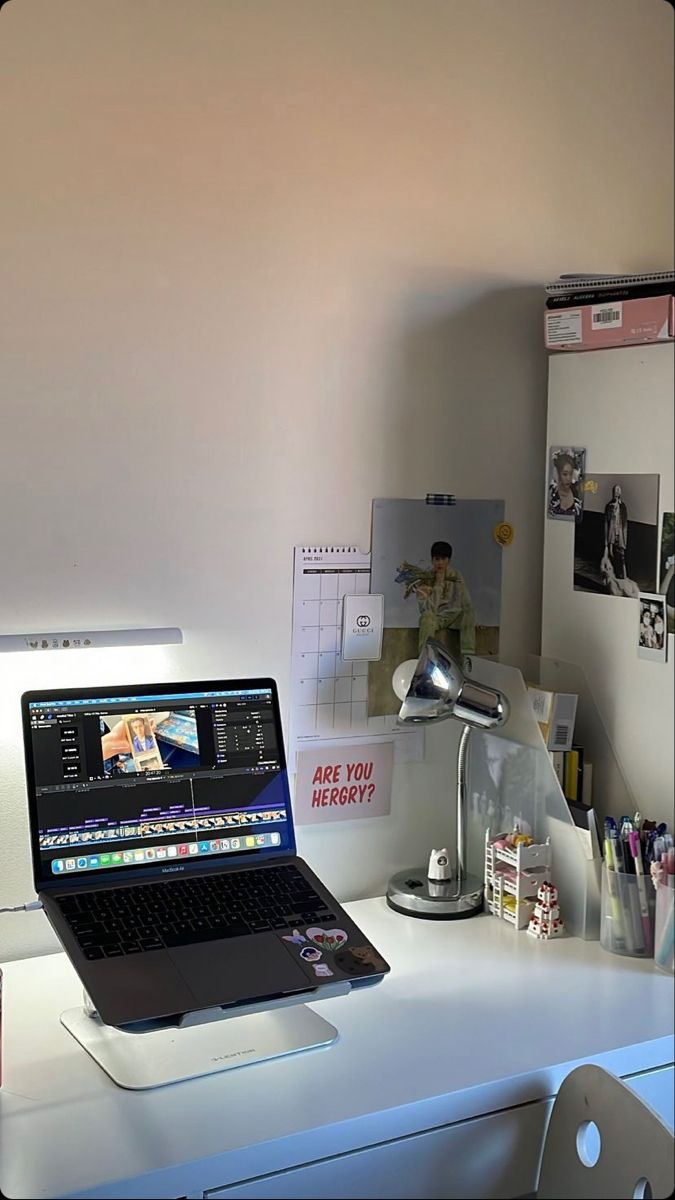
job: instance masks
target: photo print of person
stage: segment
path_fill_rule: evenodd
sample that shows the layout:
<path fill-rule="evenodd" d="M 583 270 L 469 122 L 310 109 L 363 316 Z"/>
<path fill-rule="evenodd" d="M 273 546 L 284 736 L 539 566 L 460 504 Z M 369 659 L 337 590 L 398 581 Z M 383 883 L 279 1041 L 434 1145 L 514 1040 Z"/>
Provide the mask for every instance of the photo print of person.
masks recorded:
<path fill-rule="evenodd" d="M 110 776 L 167 768 L 178 770 L 188 770 L 200 765 L 200 759 L 195 709 L 164 711 L 151 711 L 121 714 L 100 720 L 102 758 L 104 774 Z"/>
<path fill-rule="evenodd" d="M 137 770 L 144 771 L 167 769 L 161 758 L 158 754 L 155 754 L 137 758 L 136 763 Z"/>
<path fill-rule="evenodd" d="M 158 750 L 154 734 L 155 721 L 151 726 L 149 719 L 138 714 L 127 719 L 127 727 L 133 756 L 141 755 L 146 752 Z"/>
<path fill-rule="evenodd" d="M 651 593 L 656 590 L 658 496 L 659 476 L 648 474 L 616 474 L 591 475 L 586 478 L 583 521 L 575 525 L 574 566 L 574 589 L 625 598 L 638 598 L 641 592 Z"/>
<path fill-rule="evenodd" d="M 547 506 L 547 517 L 554 519 L 580 521 L 583 515 L 583 489 L 586 448 L 553 446 L 549 451 L 549 464 Z"/>
<path fill-rule="evenodd" d="M 424 500 L 377 500 L 373 502 L 371 565 L 371 591 L 384 594 L 384 629 L 381 659 L 368 663 L 368 718 L 396 714 L 400 706 L 391 685 L 392 672 L 403 661 L 417 657 L 422 646 L 429 637 L 441 642 L 460 663 L 466 655 L 497 656 L 499 651 L 502 549 L 495 539 L 495 530 L 504 520 L 504 502 L 500 500 L 457 501 L 454 505 L 427 504 Z"/>
<path fill-rule="evenodd" d="M 659 593 L 666 597 L 667 633 L 675 634 L 675 512 L 665 512 L 662 517 L 662 524 L 659 571 Z"/>
<path fill-rule="evenodd" d="M 667 655 L 667 637 L 666 628 L 665 597 L 659 593 L 650 595 L 640 595 L 639 600 L 640 615 L 639 620 L 638 647 L 638 656 L 647 660 L 665 663 Z"/>

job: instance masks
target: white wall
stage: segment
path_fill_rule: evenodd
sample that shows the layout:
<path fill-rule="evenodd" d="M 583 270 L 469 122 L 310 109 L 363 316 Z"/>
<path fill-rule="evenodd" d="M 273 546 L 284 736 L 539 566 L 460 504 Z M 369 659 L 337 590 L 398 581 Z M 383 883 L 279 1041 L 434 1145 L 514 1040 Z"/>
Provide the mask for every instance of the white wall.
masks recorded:
<path fill-rule="evenodd" d="M 31 897 L 18 712 L 19 691 L 36 683 L 271 672 L 288 704 L 292 544 L 311 539 L 369 543 L 370 499 L 448 489 L 464 497 L 504 496 L 516 541 L 504 554 L 503 660 L 514 661 L 539 643 L 546 378 L 540 284 L 559 270 L 657 268 L 672 259 L 672 15 L 667 5 L 636 0 L 472 0 L 340 0 L 107 0 L 13 0 L 0 13 L 1 215 L 2 493 L 3 557 L 0 626 L 4 631 L 116 624 L 181 624 L 185 647 L 54 663 L 17 656 L 2 670 L 0 904 Z M 441 821 L 438 763 L 397 768 L 392 819 L 302 834 L 301 849 L 343 898 L 380 890 L 390 871 L 422 856 Z M 54 945 L 41 917 L 3 919 L 0 958 Z M 140 511 L 152 532 L 152 556 L 136 553 L 132 524 Z"/>

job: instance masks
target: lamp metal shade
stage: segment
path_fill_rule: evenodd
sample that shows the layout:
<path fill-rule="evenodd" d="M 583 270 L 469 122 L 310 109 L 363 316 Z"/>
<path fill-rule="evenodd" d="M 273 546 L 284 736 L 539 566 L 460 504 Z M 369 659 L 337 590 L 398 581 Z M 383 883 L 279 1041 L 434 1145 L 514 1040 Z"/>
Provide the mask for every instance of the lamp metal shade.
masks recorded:
<path fill-rule="evenodd" d="M 408 723 L 428 723 L 454 717 L 474 728 L 490 728 L 501 725 L 508 719 L 508 701 L 501 693 L 466 679 L 462 670 L 443 645 L 433 639 L 428 639 L 421 652 L 409 688 L 399 712 L 399 720 Z"/>

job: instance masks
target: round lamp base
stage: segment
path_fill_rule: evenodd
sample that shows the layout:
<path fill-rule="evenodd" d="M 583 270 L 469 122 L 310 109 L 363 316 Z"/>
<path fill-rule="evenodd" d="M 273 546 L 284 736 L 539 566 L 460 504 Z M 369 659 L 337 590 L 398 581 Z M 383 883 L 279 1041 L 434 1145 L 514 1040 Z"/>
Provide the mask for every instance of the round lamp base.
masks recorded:
<path fill-rule="evenodd" d="M 395 911 L 405 915 L 427 919 L 444 920 L 461 919 L 477 915 L 483 911 L 483 884 L 476 876 L 467 875 L 463 878 L 459 892 L 456 879 L 445 883 L 438 883 L 428 879 L 426 866 L 399 872 L 390 879 L 386 895 L 388 905 Z"/>

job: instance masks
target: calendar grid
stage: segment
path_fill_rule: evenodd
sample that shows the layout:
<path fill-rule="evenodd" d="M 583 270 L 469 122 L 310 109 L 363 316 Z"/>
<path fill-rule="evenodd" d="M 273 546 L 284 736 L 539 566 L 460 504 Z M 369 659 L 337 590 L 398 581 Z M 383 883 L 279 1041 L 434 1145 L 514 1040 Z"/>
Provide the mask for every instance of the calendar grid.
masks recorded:
<path fill-rule="evenodd" d="M 342 600 L 345 595 L 368 594 L 370 589 L 370 556 L 353 547 L 297 547 L 295 552 L 292 684 L 293 698 L 291 732 L 291 748 L 293 752 L 304 744 L 321 739 L 371 737 L 391 733 L 391 719 L 377 717 L 369 719 L 367 713 L 368 663 L 364 661 L 344 661 L 341 656 L 342 616 Z"/>

